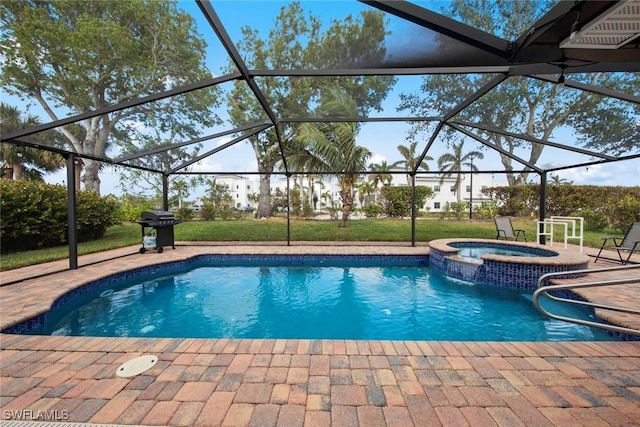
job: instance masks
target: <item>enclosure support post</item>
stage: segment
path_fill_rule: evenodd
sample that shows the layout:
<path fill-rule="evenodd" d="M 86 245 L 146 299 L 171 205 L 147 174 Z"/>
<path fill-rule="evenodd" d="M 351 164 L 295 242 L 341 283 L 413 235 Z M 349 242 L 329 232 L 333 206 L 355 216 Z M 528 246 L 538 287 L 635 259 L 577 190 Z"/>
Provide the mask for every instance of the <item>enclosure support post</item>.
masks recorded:
<path fill-rule="evenodd" d="M 164 174 L 162 174 L 162 201 L 163 207 L 162 207 L 164 211 L 168 211 L 169 209 L 169 205 L 168 196 L 169 188 L 168 175 Z"/>
<path fill-rule="evenodd" d="M 546 241 L 546 236 L 542 234 L 544 231 L 544 222 L 546 214 L 546 186 L 547 176 L 546 172 L 540 172 L 540 191 L 539 212 L 539 216 L 538 231 L 540 235 L 538 244 L 544 245 Z"/>
<path fill-rule="evenodd" d="M 415 184 L 416 186 L 415 177 L 415 173 L 411 173 L 411 206 L 412 230 L 411 234 L 412 242 L 411 240 L 412 247 L 416 247 L 416 203 Z"/>
<path fill-rule="evenodd" d="M 473 203 L 473 156 L 471 156 L 470 161 L 470 188 L 469 213 L 469 217 L 470 221 L 472 219 Z"/>
<path fill-rule="evenodd" d="M 286 174 L 287 180 L 287 197 L 286 201 L 287 201 L 286 205 L 287 219 L 287 246 L 290 246 L 290 174 L 288 173 Z"/>
<path fill-rule="evenodd" d="M 78 247 L 77 224 L 77 220 L 76 185 L 75 166 L 76 158 L 74 154 L 68 154 L 65 159 L 66 160 L 67 176 L 67 201 L 68 223 L 68 238 L 69 260 L 69 269 L 78 269 Z"/>

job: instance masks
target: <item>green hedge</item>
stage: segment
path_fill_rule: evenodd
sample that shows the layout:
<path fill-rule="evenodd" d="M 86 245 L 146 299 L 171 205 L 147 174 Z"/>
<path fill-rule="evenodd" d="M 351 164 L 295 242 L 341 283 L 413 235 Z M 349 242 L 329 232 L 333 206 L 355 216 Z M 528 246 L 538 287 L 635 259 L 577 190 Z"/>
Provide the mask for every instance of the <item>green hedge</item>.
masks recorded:
<path fill-rule="evenodd" d="M 2 253 L 30 250 L 64 245 L 68 241 L 67 218 L 67 198 L 66 187 L 59 185 L 51 185 L 36 181 L 20 181 L 0 180 L 0 236 Z M 81 191 L 77 194 L 78 240 L 82 242 L 93 240 L 103 237 L 108 227 L 116 224 L 121 214 L 118 208 L 118 200 L 113 196 L 101 197 L 94 192 Z"/>
<path fill-rule="evenodd" d="M 562 216 L 585 216 L 585 227 L 590 230 L 597 231 L 606 228 L 612 228 L 624 233 L 634 221 L 640 221 L 640 187 L 576 185 L 547 185 L 546 210 L 545 216 L 557 215 Z M 539 185 L 524 185 L 509 187 L 497 187 L 484 189 L 483 193 L 491 197 L 498 204 L 498 216 L 527 216 L 532 213 L 537 213 L 539 207 L 540 189 Z"/>

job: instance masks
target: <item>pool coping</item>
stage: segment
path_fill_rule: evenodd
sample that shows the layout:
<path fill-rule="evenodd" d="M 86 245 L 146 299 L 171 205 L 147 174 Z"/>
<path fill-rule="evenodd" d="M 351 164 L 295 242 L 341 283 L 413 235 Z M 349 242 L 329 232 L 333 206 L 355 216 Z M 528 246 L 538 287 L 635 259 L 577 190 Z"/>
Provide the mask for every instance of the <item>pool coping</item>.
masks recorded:
<path fill-rule="evenodd" d="M 482 239 L 473 239 L 454 238 L 450 239 L 439 239 L 429 242 L 429 246 L 441 252 L 449 253 L 453 255 L 457 253 L 459 249 L 449 245 L 452 243 L 463 243 L 467 242 L 474 243 L 491 243 L 495 245 L 518 247 L 528 247 L 556 253 L 558 256 L 540 257 L 512 256 L 493 254 L 486 254 L 482 256 L 482 259 L 507 263 L 520 264 L 549 265 L 558 266 L 573 265 L 581 263 L 588 263 L 590 259 L 589 255 L 577 253 L 574 250 L 540 245 L 535 243 L 527 242 L 517 242 L 500 240 Z"/>

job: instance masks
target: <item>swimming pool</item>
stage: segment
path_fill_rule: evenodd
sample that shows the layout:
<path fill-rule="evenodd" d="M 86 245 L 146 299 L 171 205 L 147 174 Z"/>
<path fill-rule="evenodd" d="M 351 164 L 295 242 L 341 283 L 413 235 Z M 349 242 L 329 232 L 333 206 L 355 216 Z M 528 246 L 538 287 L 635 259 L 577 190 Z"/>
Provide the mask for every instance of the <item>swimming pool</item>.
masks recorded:
<path fill-rule="evenodd" d="M 546 318 L 537 311 L 526 292 L 472 284 L 447 278 L 428 267 L 424 257 L 301 257 L 295 258 L 263 257 L 248 260 L 207 257 L 159 269 L 142 277 L 137 275 L 97 284 L 59 301 L 54 309 L 41 318 L 40 325 L 28 333 L 58 335 L 217 338 L 272 338 L 501 341 L 596 340 L 613 339 L 602 332 Z"/>

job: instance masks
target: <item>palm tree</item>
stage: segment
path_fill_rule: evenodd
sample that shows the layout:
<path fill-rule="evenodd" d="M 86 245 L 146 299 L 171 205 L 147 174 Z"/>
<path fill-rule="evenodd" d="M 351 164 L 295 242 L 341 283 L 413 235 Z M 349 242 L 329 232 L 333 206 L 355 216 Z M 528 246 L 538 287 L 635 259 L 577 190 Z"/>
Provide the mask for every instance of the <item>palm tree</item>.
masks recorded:
<path fill-rule="evenodd" d="M 326 175 L 330 172 L 339 172 L 338 181 L 342 206 L 342 216 L 339 222 L 339 227 L 345 227 L 351 210 L 353 206 L 353 198 L 354 186 L 360 174 L 365 170 L 367 162 L 371 154 L 369 150 L 356 144 L 356 137 L 360 126 L 354 122 L 333 122 L 331 123 L 306 123 L 300 126 L 297 142 L 304 145 L 305 150 L 299 150 L 289 158 L 295 163 L 305 165 L 307 171 Z M 319 111 L 323 114 L 334 117 L 353 117 L 357 115 L 356 103 L 350 96 L 338 88 L 327 88 L 325 92 Z"/>
<path fill-rule="evenodd" d="M 573 182 L 563 178 L 560 178 L 558 174 L 554 175 L 552 175 L 551 184 L 554 185 L 569 185 L 573 184 Z"/>
<path fill-rule="evenodd" d="M 426 161 L 434 159 L 427 155 L 418 166 L 420 155 L 416 153 L 417 141 L 414 141 L 407 147 L 400 144 L 397 148 L 404 159 L 394 162 L 391 166 L 392 168 L 397 167 L 403 167 L 407 172 L 406 179 L 407 177 L 407 183 L 410 187 L 412 184 L 411 175 L 415 170 L 420 169 L 427 171 L 430 169 Z"/>
<path fill-rule="evenodd" d="M 11 180 L 29 179 L 42 181 L 44 172 L 52 172 L 65 166 L 65 161 L 61 156 L 55 153 L 28 147 L 17 146 L 13 144 L 3 143 L 0 147 L 0 158 L 3 170 L 2 177 Z M 17 130 L 30 128 L 41 124 L 36 116 L 29 115 L 23 118 L 19 109 L 1 101 L 0 106 L 0 133 L 5 134 Z M 31 139 L 45 145 L 58 145 L 58 135 L 54 130 L 33 135 Z"/>
<path fill-rule="evenodd" d="M 391 167 L 386 161 L 382 161 L 378 164 L 371 164 L 369 169 L 373 172 L 368 176 L 368 181 L 372 182 L 374 194 L 374 203 L 377 198 L 378 188 L 379 183 L 386 183 L 388 186 L 391 182 L 393 177 L 390 173 Z"/>
<path fill-rule="evenodd" d="M 370 165 L 370 170 L 373 172 L 368 176 L 368 180 L 372 182 L 374 188 L 377 188 L 380 183 L 386 182 L 388 186 L 392 180 L 392 176 L 390 173 L 391 167 L 386 161 L 382 161 L 378 164 L 375 163 Z"/>
<path fill-rule="evenodd" d="M 189 186 L 187 182 L 183 179 L 179 178 L 172 181 L 170 185 L 172 190 L 175 194 L 178 201 L 178 208 L 182 208 L 182 203 L 184 198 L 188 196 L 189 192 Z"/>
<path fill-rule="evenodd" d="M 361 206 L 364 206 L 367 196 L 370 196 L 374 189 L 373 188 L 372 184 L 368 181 L 363 181 L 358 185 L 358 189 L 359 201 Z"/>
<path fill-rule="evenodd" d="M 465 166 L 469 168 L 473 172 L 478 170 L 477 166 L 472 164 L 473 159 L 483 159 L 484 157 L 480 151 L 472 151 L 463 155 L 462 152 L 464 141 L 462 141 L 458 144 L 453 144 L 453 153 L 446 153 L 439 157 L 438 162 L 439 169 L 443 172 L 439 183 L 442 184 L 445 178 L 456 175 L 456 180 L 454 186 L 457 196 L 458 204 L 461 200 L 461 193 L 459 190 L 462 177 L 462 172 Z"/>

